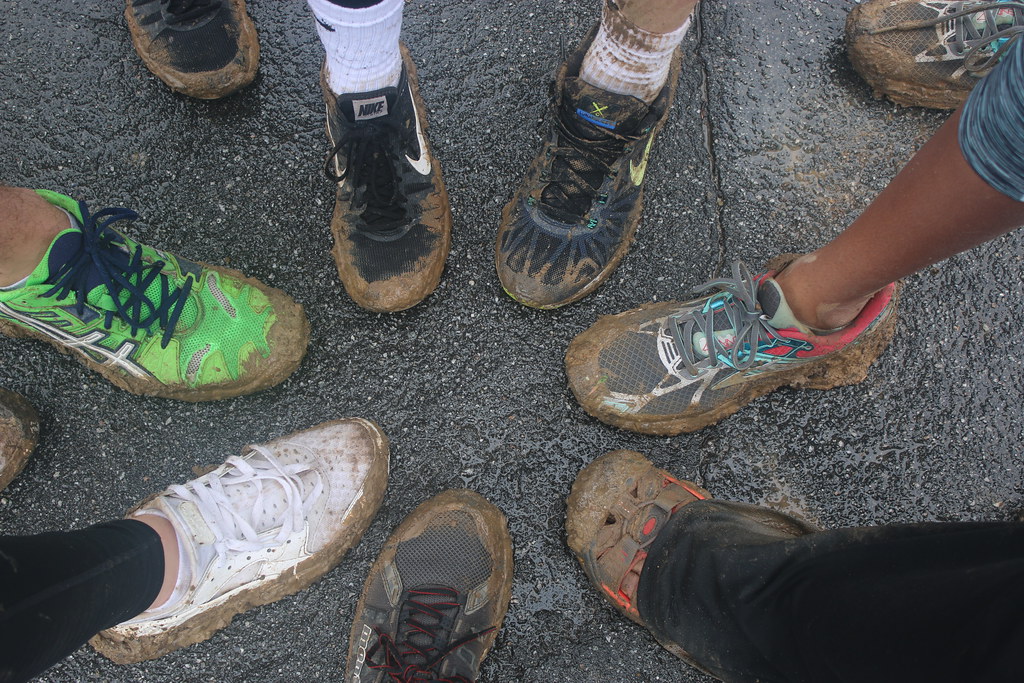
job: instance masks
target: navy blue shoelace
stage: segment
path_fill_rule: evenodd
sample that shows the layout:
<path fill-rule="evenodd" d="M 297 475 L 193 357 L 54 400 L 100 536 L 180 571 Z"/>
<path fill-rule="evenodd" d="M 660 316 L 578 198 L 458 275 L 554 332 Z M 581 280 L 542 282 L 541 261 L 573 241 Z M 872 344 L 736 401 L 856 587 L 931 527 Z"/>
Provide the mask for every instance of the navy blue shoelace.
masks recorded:
<path fill-rule="evenodd" d="M 84 202 L 80 202 L 82 242 L 81 250 L 52 272 L 46 282 L 53 285 L 43 296 L 61 299 L 73 292 L 76 298 L 76 311 L 81 315 L 87 302 L 87 297 L 96 282 L 105 287 L 116 310 L 105 312 L 104 328 L 110 329 L 115 316 L 130 324 L 132 336 L 157 324 L 163 331 L 161 347 L 165 348 L 169 343 L 188 298 L 194 280 L 190 274 L 180 288 L 171 284 L 167 276 L 161 273 L 166 264 L 161 259 L 148 264 L 143 262 L 141 247 L 130 253 L 124 238 L 108 226 L 118 220 L 135 220 L 139 215 L 125 208 L 106 208 L 92 216 Z M 160 287 L 160 304 L 155 304 L 146 294 L 148 288 L 157 280 Z"/>

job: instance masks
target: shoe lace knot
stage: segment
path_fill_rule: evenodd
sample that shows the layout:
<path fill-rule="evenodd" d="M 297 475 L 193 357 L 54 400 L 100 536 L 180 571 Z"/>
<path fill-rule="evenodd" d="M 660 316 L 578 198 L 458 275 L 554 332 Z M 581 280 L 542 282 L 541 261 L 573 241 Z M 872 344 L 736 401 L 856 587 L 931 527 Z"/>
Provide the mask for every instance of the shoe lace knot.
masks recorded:
<path fill-rule="evenodd" d="M 441 586 L 425 586 L 408 591 L 408 596 L 402 607 L 397 640 L 378 629 L 378 641 L 367 653 L 367 663 L 369 667 L 385 674 L 385 679 L 399 683 L 473 683 L 470 679 L 458 674 L 442 676 L 438 670 L 444 659 L 459 648 L 494 631 L 495 627 L 488 628 L 448 643 L 453 625 L 462 605 L 457 589 Z"/>
<path fill-rule="evenodd" d="M 713 280 L 693 290 L 694 295 L 716 287 L 722 290 L 710 298 L 700 310 L 691 311 L 679 316 L 669 316 L 667 323 L 668 332 L 678 351 L 680 360 L 692 380 L 710 369 L 728 365 L 738 370 L 750 368 L 755 362 L 760 341 L 782 338 L 758 309 L 757 293 L 761 278 L 752 276 L 744 264 L 737 262 L 732 265 L 733 277 Z"/>
<path fill-rule="evenodd" d="M 148 331 L 155 325 L 163 330 L 161 346 L 165 348 L 173 335 L 192 288 L 193 277 L 190 273 L 181 284 L 175 284 L 163 271 L 167 263 L 160 259 L 147 264 L 143 259 L 143 249 L 137 245 L 133 250 L 123 237 L 111 228 L 110 224 L 120 220 L 134 220 L 139 217 L 135 212 L 122 208 L 106 208 L 92 216 L 84 202 L 80 202 L 82 243 L 81 249 L 51 273 L 45 283 L 54 285 L 42 295 L 62 299 L 73 292 L 76 299 L 76 312 L 81 316 L 95 283 L 99 282 L 108 294 L 113 310 L 105 310 L 104 328 L 110 329 L 116 316 L 130 325 L 132 337 L 142 330 Z"/>
<path fill-rule="evenodd" d="M 263 446 L 251 446 L 251 452 L 259 457 L 228 457 L 223 467 L 208 475 L 182 485 L 174 485 L 169 488 L 176 497 L 194 504 L 215 537 L 214 548 L 220 558 L 231 552 L 251 552 L 283 543 L 296 531 L 302 528 L 305 519 L 324 490 L 321 475 L 310 466 L 302 463 L 284 465 Z M 279 529 L 271 538 L 265 531 Z"/>
<path fill-rule="evenodd" d="M 560 114 L 555 112 L 555 137 L 548 149 L 547 168 L 540 180 L 546 184 L 541 194 L 539 206 L 550 218 L 569 223 L 578 222 L 589 210 L 606 178 L 614 174 L 612 167 L 635 138 L 610 131 L 601 139 L 589 139 L 574 132 Z"/>
<path fill-rule="evenodd" d="M 200 19 L 220 9 L 222 0 L 162 0 L 162 5 L 169 16 L 167 20 L 167 24 L 180 24 Z"/>
<path fill-rule="evenodd" d="M 409 230 L 405 200 L 400 191 L 399 155 L 395 141 L 403 134 L 400 126 L 388 116 L 379 119 L 356 123 L 345 131 L 327 158 L 325 173 L 332 182 L 339 183 L 349 179 L 353 189 L 353 207 L 361 211 L 362 224 L 357 228 L 373 240 L 391 241 L 404 235 Z M 339 173 L 335 171 L 334 162 L 340 153 L 346 161 L 345 169 Z"/>

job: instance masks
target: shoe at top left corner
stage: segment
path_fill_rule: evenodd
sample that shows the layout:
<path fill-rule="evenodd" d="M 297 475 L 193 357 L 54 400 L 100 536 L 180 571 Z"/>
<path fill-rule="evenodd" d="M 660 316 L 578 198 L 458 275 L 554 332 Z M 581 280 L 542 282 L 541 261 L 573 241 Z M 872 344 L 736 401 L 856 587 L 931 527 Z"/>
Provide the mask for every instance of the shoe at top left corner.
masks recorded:
<path fill-rule="evenodd" d="M 112 223 L 139 217 L 127 208 L 107 208 L 92 214 L 86 204 L 54 192 L 39 190 L 37 194 L 69 215 L 69 227 L 58 234 L 42 259 L 23 285 L 0 292 L 0 332 L 9 336 L 34 338 L 49 342 L 121 388 L 137 394 L 192 401 L 216 400 L 252 393 L 280 383 L 298 367 L 308 346 L 309 324 L 302 307 L 283 292 L 233 270 L 195 262 L 136 242 L 110 227 Z"/>
<path fill-rule="evenodd" d="M 175 91 L 200 99 L 217 99 L 235 92 L 251 83 L 256 76 L 259 60 L 259 45 L 255 26 L 246 11 L 245 0 L 127 0 L 125 16 L 135 49 L 150 71 Z"/>

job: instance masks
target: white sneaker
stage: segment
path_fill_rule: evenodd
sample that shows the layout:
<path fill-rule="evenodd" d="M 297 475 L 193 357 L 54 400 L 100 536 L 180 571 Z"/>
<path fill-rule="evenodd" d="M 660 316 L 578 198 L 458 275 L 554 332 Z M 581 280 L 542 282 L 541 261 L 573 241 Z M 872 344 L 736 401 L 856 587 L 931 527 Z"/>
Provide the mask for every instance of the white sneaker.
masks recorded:
<path fill-rule="evenodd" d="M 388 441 L 374 422 L 353 418 L 328 423 L 260 445 L 247 447 L 241 457 L 233 456 L 213 471 L 182 486 L 176 485 L 140 504 L 129 516 L 155 513 L 168 519 L 175 528 L 191 580 L 168 604 L 104 631 L 90 641 L 97 650 L 119 664 L 131 663 L 153 658 L 206 639 L 229 623 L 234 615 L 300 591 L 334 567 L 362 535 L 379 508 L 386 487 L 388 471 Z"/>

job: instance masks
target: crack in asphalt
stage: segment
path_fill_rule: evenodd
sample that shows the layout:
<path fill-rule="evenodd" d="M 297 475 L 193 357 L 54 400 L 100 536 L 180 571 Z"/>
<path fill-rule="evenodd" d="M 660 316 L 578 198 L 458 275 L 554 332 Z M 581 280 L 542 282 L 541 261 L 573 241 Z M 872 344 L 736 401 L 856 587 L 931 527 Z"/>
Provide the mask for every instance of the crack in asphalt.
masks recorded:
<path fill-rule="evenodd" d="M 700 107 L 704 146 L 708 156 L 712 188 L 708 197 L 713 200 L 714 222 L 713 231 L 710 237 L 713 244 L 717 243 L 717 253 L 714 270 L 709 275 L 709 279 L 722 272 L 725 266 L 726 253 L 723 209 L 725 202 L 715 151 L 715 136 L 714 125 L 709 114 L 710 103 L 708 90 L 709 74 L 707 61 L 701 56 L 706 52 L 703 48 L 704 37 L 703 24 L 703 7 L 700 3 L 694 13 L 694 24 L 693 28 L 696 32 L 697 47 L 696 52 L 700 68 Z"/>

